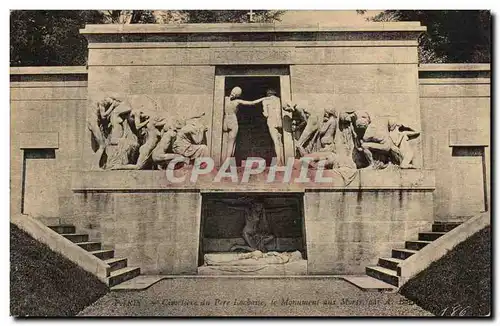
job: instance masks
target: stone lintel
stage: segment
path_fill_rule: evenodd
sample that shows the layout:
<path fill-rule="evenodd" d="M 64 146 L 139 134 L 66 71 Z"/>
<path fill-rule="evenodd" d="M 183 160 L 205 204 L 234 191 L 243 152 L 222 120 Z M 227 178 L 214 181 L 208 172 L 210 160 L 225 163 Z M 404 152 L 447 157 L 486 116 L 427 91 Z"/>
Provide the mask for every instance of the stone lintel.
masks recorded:
<path fill-rule="evenodd" d="M 486 64 L 480 63 L 476 64 L 472 63 L 465 64 L 419 64 L 419 71 L 490 71 L 490 64 Z"/>
<path fill-rule="evenodd" d="M 450 129 L 449 132 L 449 146 L 452 147 L 464 147 L 462 146 L 469 147 L 473 146 L 482 147 L 487 147 L 489 144 L 489 138 L 487 133 L 482 130 L 472 129 Z"/>
<path fill-rule="evenodd" d="M 59 132 L 29 132 L 27 133 L 19 133 L 19 149 L 59 149 Z"/>
<path fill-rule="evenodd" d="M 191 174 L 180 170 L 176 171 L 175 177 L 186 176 L 186 182 L 178 183 L 173 183 L 168 180 L 164 171 L 81 171 L 73 173 L 72 188 L 73 192 L 194 192 L 207 193 L 236 192 L 245 193 L 292 192 L 297 193 L 325 191 L 433 191 L 435 187 L 434 170 L 398 170 L 358 170 L 350 185 L 345 185 L 340 175 L 333 177 L 332 182 L 322 183 L 309 182 L 305 183 L 293 182 L 294 176 L 291 182 L 279 181 L 283 174 L 277 174 L 275 183 L 266 183 L 268 170 L 260 174 L 251 176 L 248 183 L 233 183 L 229 181 L 213 182 L 216 172 L 205 175 L 201 175 L 196 183 L 192 183 L 188 180 Z M 240 182 L 242 176 L 240 168 L 237 175 Z"/>
<path fill-rule="evenodd" d="M 38 67 L 10 67 L 10 75 L 38 75 L 42 74 L 46 75 L 77 74 L 87 74 L 88 72 L 86 66 L 49 66 L 43 66 Z"/>

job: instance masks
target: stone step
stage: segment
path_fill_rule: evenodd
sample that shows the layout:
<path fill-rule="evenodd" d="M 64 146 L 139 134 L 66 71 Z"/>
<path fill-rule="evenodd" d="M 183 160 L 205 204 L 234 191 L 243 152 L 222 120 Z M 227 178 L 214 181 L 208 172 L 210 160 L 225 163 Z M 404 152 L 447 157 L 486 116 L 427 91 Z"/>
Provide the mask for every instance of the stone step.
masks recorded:
<path fill-rule="evenodd" d="M 396 271 L 379 266 L 369 266 L 367 267 L 366 268 L 366 273 L 367 275 L 383 281 L 392 285 L 397 286 L 399 282 L 399 278 Z"/>
<path fill-rule="evenodd" d="M 118 257 L 119 258 L 113 258 L 104 260 L 104 262 L 111 266 L 110 272 L 111 270 L 111 272 L 127 267 L 127 259 Z"/>
<path fill-rule="evenodd" d="M 462 224 L 461 223 L 455 222 L 435 222 L 432 226 L 432 232 L 446 232 L 450 231 L 455 228 Z"/>
<path fill-rule="evenodd" d="M 71 241 L 76 243 L 81 242 L 87 242 L 89 239 L 89 235 L 87 234 L 80 234 L 74 233 L 71 233 L 67 234 L 60 234 L 64 237 Z"/>
<path fill-rule="evenodd" d="M 417 252 L 418 251 L 406 249 L 401 248 L 399 249 L 393 249 L 392 252 L 392 258 L 396 258 L 403 259 L 403 260 L 409 257 Z"/>
<path fill-rule="evenodd" d="M 418 240 L 425 241 L 433 241 L 437 239 L 446 233 L 447 232 L 421 232 L 420 234 L 419 232 Z"/>
<path fill-rule="evenodd" d="M 61 225 L 47 226 L 51 229 L 56 232 L 60 234 L 64 234 L 75 233 L 76 231 L 76 229 L 74 225 L 60 224 Z"/>
<path fill-rule="evenodd" d="M 383 258 L 379 258 L 378 265 L 382 267 L 396 271 L 397 271 L 397 266 L 404 260 L 402 259 L 389 257 L 385 257 Z"/>
<path fill-rule="evenodd" d="M 80 243 L 75 243 L 79 246 L 84 249 L 88 251 L 96 251 L 101 249 L 101 243 L 99 242 L 78 242 Z"/>
<path fill-rule="evenodd" d="M 114 258 L 114 250 L 109 250 L 106 249 L 102 250 L 91 251 L 89 252 L 98 258 L 99 258 L 102 260 L 111 259 L 109 258 Z"/>
<path fill-rule="evenodd" d="M 112 272 L 108 278 L 108 286 L 111 287 L 140 275 L 140 268 L 136 267 L 125 267 Z"/>
<path fill-rule="evenodd" d="M 405 243 L 405 247 L 406 249 L 415 250 L 419 250 L 431 243 L 433 241 L 424 241 L 421 240 L 417 241 L 406 241 Z"/>

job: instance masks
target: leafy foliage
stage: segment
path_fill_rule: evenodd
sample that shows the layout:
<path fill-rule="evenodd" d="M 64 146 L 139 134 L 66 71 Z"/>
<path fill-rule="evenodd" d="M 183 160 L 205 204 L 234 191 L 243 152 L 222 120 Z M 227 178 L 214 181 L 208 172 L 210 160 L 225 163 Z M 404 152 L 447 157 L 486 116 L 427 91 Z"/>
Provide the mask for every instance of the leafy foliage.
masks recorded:
<path fill-rule="evenodd" d="M 86 63 L 87 45 L 85 38 L 79 34 L 79 29 L 84 27 L 85 23 L 100 23 L 103 19 L 103 14 L 98 11 L 89 11 L 81 10 L 77 11 L 41 10 L 18 10 L 10 12 L 10 62 L 11 66 L 70 65 L 82 65 Z"/>
<path fill-rule="evenodd" d="M 484 10 L 441 10 L 437 11 L 431 10 L 386 10 L 375 16 L 366 18 L 367 20 L 380 22 L 389 21 L 420 21 L 423 26 L 427 26 L 427 33 L 423 34 L 420 40 L 419 54 L 421 62 L 426 63 L 451 62 L 463 63 L 478 62 L 476 63 L 490 62 L 491 58 L 491 15 L 490 11 Z M 357 13 L 366 14 L 362 10 Z"/>
<path fill-rule="evenodd" d="M 10 66 L 43 66 L 66 65 L 85 65 L 87 58 L 87 41 L 78 31 L 87 24 L 111 23 L 116 24 L 132 24 L 161 23 L 165 24 L 190 23 L 218 23 L 229 22 L 236 23 L 249 22 L 248 10 L 180 10 L 168 11 L 146 10 L 106 10 L 102 11 L 92 10 L 13 10 L 10 15 Z M 271 22 L 279 20 L 284 11 L 270 10 L 254 10 L 253 22 Z"/>

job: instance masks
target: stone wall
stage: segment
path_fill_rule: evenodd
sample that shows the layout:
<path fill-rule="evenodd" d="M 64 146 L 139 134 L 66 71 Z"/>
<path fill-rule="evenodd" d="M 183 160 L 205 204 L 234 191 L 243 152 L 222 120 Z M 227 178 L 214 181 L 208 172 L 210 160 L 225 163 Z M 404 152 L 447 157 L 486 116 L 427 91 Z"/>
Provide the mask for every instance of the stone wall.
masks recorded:
<path fill-rule="evenodd" d="M 198 257 L 200 230 L 201 197 L 198 191 L 189 191 L 125 192 L 115 191 L 113 192 L 97 192 L 75 193 L 73 200 L 73 205 L 75 212 L 74 218 L 64 218 L 63 222 L 74 224 L 77 230 L 90 233 L 92 238 L 101 240 L 105 249 L 115 249 L 115 257 L 126 257 L 130 266 L 141 266 L 141 273 L 148 274 L 196 274 L 198 263 Z"/>
<path fill-rule="evenodd" d="M 491 121 L 490 96 L 490 66 L 486 64 L 427 64 L 420 66 L 420 100 L 422 120 L 423 159 L 425 168 L 434 169 L 436 177 L 435 206 L 436 220 L 464 220 L 486 209 L 490 200 L 490 125 Z"/>
<path fill-rule="evenodd" d="M 376 265 L 378 257 L 391 257 L 391 249 L 398 248 L 404 248 L 404 240 L 417 240 L 418 232 L 429 231 L 433 218 L 433 195 L 432 190 L 396 190 L 349 191 L 340 192 L 332 191 L 307 191 L 304 196 L 307 252 L 308 256 L 308 274 L 363 274 L 366 266 Z"/>
<path fill-rule="evenodd" d="M 13 214 L 22 212 L 37 216 L 52 218 L 67 214 L 71 208 L 71 172 L 80 169 L 81 149 L 87 142 L 82 136 L 86 125 L 87 83 L 87 70 L 83 67 L 27 67 L 25 68 L 11 68 L 10 79 L 11 145 L 10 149 L 11 169 L 11 210 Z"/>
<path fill-rule="evenodd" d="M 393 117 L 416 129 L 420 129 L 420 115 L 418 89 L 418 73 L 417 38 L 426 29 L 417 22 L 400 22 L 396 23 L 368 23 L 361 26 L 288 26 L 280 24 L 189 24 L 177 26 L 163 25 L 88 25 L 80 32 L 89 40 L 89 99 L 96 100 L 108 93 L 137 98 L 137 102 L 151 106 L 150 100 L 156 103 L 162 116 L 176 118 L 203 112 L 207 114 L 204 121 L 208 127 L 207 140 L 210 151 L 216 160 L 220 153 L 222 136 L 223 92 L 224 76 L 215 74 L 227 68 L 240 67 L 242 75 L 251 75 L 256 72 L 253 67 L 258 66 L 270 69 L 289 66 L 290 76 L 280 86 L 292 89 L 280 95 L 286 94 L 282 100 L 305 102 L 309 110 L 321 110 L 330 105 L 339 110 L 369 110 L 375 119 Z M 284 136 L 286 156 L 293 156 L 293 143 Z M 84 148 L 86 159 L 91 157 L 88 148 Z M 418 156 L 414 163 L 419 166 L 421 160 Z M 421 148 L 418 139 L 415 147 Z"/>

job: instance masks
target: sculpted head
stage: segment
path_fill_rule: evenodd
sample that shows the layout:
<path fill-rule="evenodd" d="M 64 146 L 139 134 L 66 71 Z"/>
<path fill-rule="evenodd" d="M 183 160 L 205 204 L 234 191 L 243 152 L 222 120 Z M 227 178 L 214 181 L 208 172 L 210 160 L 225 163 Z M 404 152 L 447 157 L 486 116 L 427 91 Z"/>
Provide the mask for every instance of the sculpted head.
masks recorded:
<path fill-rule="evenodd" d="M 230 95 L 230 99 L 235 99 L 240 97 L 242 93 L 242 89 L 239 87 L 234 87 L 231 91 Z"/>
<path fill-rule="evenodd" d="M 254 208 L 256 212 L 260 212 L 263 211 L 264 207 L 263 203 L 257 202 L 255 202 L 254 205 L 253 209 Z"/>
<path fill-rule="evenodd" d="M 398 124 L 395 118 L 391 117 L 388 120 L 388 127 L 389 131 L 394 131 L 398 126 Z"/>
<path fill-rule="evenodd" d="M 336 118 L 337 116 L 337 111 L 333 108 L 329 107 L 331 108 L 325 108 L 324 110 L 323 121 L 325 122 L 329 120 L 332 117 Z"/>
<path fill-rule="evenodd" d="M 356 120 L 356 128 L 365 129 L 366 129 L 371 122 L 371 118 L 367 111 L 357 111 L 355 112 Z"/>
<path fill-rule="evenodd" d="M 286 102 L 283 107 L 283 110 L 287 112 L 293 112 L 295 109 L 296 108 L 296 104 L 295 103 L 287 102 Z"/>
<path fill-rule="evenodd" d="M 269 96 L 276 96 L 277 94 L 276 90 L 271 88 L 269 88 L 268 90 L 267 88 L 266 95 Z"/>
<path fill-rule="evenodd" d="M 339 121 L 344 123 L 348 123 L 352 121 L 351 120 L 352 114 L 349 113 L 344 111 L 339 114 Z"/>

